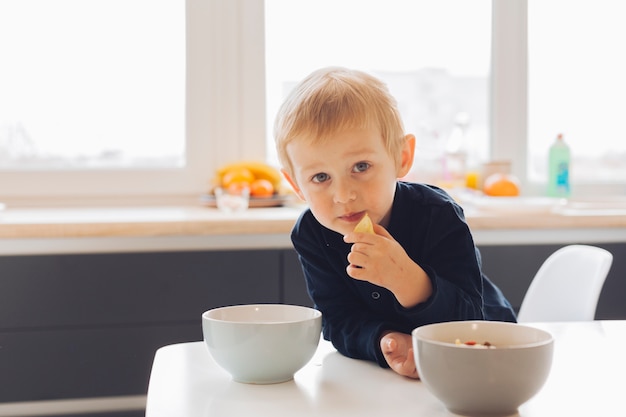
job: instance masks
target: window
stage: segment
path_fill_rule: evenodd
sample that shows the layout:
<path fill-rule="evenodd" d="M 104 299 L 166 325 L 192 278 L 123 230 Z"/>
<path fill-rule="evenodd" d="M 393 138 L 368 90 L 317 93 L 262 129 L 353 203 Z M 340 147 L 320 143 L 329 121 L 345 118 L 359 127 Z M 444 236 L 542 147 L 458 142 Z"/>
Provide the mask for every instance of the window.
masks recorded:
<path fill-rule="evenodd" d="M 6 22 L 0 28 L 0 49 L 4 56 L 0 72 L 0 200 L 48 202 L 49 198 L 73 197 L 73 201 L 91 201 L 90 197 L 167 201 L 195 199 L 206 190 L 214 169 L 220 164 L 239 158 L 273 158 L 273 144 L 267 138 L 277 107 L 290 85 L 322 65 L 345 65 L 369 70 L 386 79 L 401 103 L 407 129 L 417 134 L 424 168 L 456 127 L 469 120 L 466 138 L 477 158 L 510 159 L 515 173 L 524 181 L 525 192 L 542 195 L 545 179 L 542 170 L 547 145 L 560 131 L 571 144 L 574 156 L 574 195 L 587 192 L 588 183 L 597 192 L 623 192 L 625 147 L 620 139 L 620 117 L 624 112 L 624 69 L 618 53 L 602 54 L 604 50 L 620 51 L 618 42 L 625 34 L 616 19 L 624 13 L 620 2 L 582 0 L 546 2 L 531 0 L 501 1 L 463 1 L 341 0 L 316 2 L 275 0 L 91 0 L 2 0 L 0 14 Z M 41 42 L 68 36 L 62 44 L 45 48 L 47 54 L 25 59 L 29 47 L 25 36 L 15 37 L 28 23 L 42 18 L 41 28 L 56 20 L 56 10 L 71 19 L 62 27 L 74 27 L 75 36 L 30 31 Z M 70 45 L 80 49 L 82 60 L 70 81 L 84 86 L 68 92 L 48 80 L 68 80 L 61 69 L 72 57 Z M 59 115 L 47 122 L 41 109 L 64 108 L 57 96 L 68 96 L 74 103 L 95 97 L 103 99 L 60 114 L 71 122 L 61 124 Z M 30 138 L 39 145 L 56 132 L 66 132 L 73 145 L 64 149 L 60 142 L 34 151 L 27 139 L 14 148 L 17 138 Z M 33 74 L 32 83 L 40 83 L 36 93 L 50 92 L 42 98 L 14 92 L 20 77 Z M 406 94 L 407 87 L 433 90 L 425 107 Z M 299 30 L 299 24 L 315 35 L 311 43 L 293 35 L 276 39 L 281 30 Z M 103 100 L 120 94 L 119 79 L 136 88 L 115 106 Z M 328 51 L 328 42 L 343 46 L 335 55 L 314 56 L 321 50 Z M 436 90 L 447 83 L 453 93 L 446 102 Z M 127 115 L 135 127 L 122 128 L 120 119 Z M 82 145 L 95 143 L 105 137 L 105 147 L 86 148 Z M 276 22 L 278 7 L 291 15 Z M 20 123 L 24 110 L 39 113 Z M 138 137 L 142 144 L 137 153 L 129 145 Z M 98 48 L 109 44 L 105 61 Z M 102 25 L 108 12 L 114 13 L 109 25 Z M 122 40 L 124 48 L 111 47 L 109 43 Z M 58 164 L 63 154 L 72 164 Z M 96 119 L 94 113 L 105 113 L 108 118 Z M 377 45 L 388 33 L 392 40 Z M 582 18 L 587 30 L 577 30 Z M 393 8 L 416 8 L 393 13 Z M 98 37 L 94 28 L 108 32 Z M 347 18 L 345 5 L 352 5 Z M 266 80 L 265 48 L 268 53 Z M 305 10 L 305 20 L 296 19 Z M 134 54 L 124 47 L 134 45 Z M 567 79 L 579 71 L 573 82 Z M 108 82 L 112 88 L 99 89 Z"/>
<path fill-rule="evenodd" d="M 626 37 L 626 28 L 623 24 L 623 19 L 626 14 L 626 4 L 609 0 L 590 1 L 586 0 L 557 0 L 545 1 L 531 0 L 528 4 L 528 162 L 528 176 L 530 181 L 538 182 L 546 178 L 546 155 L 548 148 L 558 133 L 562 133 L 572 152 L 572 180 L 574 191 L 604 184 L 626 184 L 626 145 L 623 120 L 626 113 L 626 62 L 622 57 L 623 41 Z"/>
<path fill-rule="evenodd" d="M 185 12 L 183 2 L 170 0 L 155 2 L 136 0 L 127 2 L 66 0 L 48 1 L 25 0 L 0 2 L 0 15 L 9 16 L 0 27 L 0 48 L 4 56 L 0 81 L 0 116 L 0 141 L 3 145 L 0 160 L 2 169 L 46 169 L 171 168 L 184 166 Z M 150 15 L 144 12 L 149 5 Z"/>
<path fill-rule="evenodd" d="M 442 155 L 449 149 L 466 145 L 455 141 L 455 132 L 461 127 L 467 142 L 472 142 L 475 159 L 487 157 L 489 140 L 489 101 L 491 0 L 442 0 L 435 2 L 428 0 L 298 0 L 266 0 L 266 52 L 268 136 L 268 156 L 275 153 L 271 132 L 274 116 L 283 100 L 293 86 L 312 71 L 325 66 L 342 66 L 359 69 L 375 74 L 386 82 L 399 105 L 406 131 L 415 134 L 417 140 L 414 179 L 432 182 L 440 179 L 443 170 Z"/>
<path fill-rule="evenodd" d="M 82 203 L 113 201 L 167 201 L 197 199 L 199 194 L 206 191 L 214 169 L 222 160 L 263 155 L 264 120 L 262 60 L 258 59 L 253 40 L 262 39 L 262 2 L 199 0 L 32 0 L 2 0 L 0 12 L 4 22 L 0 27 L 0 51 L 3 55 L 0 77 L 0 200 L 17 204 Z"/>
<path fill-rule="evenodd" d="M 545 193 L 548 148 L 558 133 L 564 133 L 573 153 L 572 177 L 574 197 L 591 193 L 622 192 L 626 177 L 626 146 L 618 138 L 621 131 L 620 115 L 626 113 L 626 83 L 623 76 L 626 65 L 617 52 L 626 33 L 619 20 L 626 10 L 626 6 L 607 0 L 598 3 L 584 0 L 492 2 L 486 1 L 336 1 L 290 2 L 286 0 L 266 0 L 268 125 L 279 103 L 292 85 L 313 69 L 327 65 L 342 65 L 367 70 L 383 78 L 399 101 L 407 131 L 415 133 L 418 138 L 415 163 L 419 180 L 432 181 L 445 174 L 440 161 L 459 127 L 464 128 L 467 150 L 473 164 L 494 160 L 511 160 L 513 172 L 523 181 L 525 195 L 541 195 Z M 267 153 L 274 152 L 270 141 Z M 585 22 L 585 31 L 580 30 L 581 22 Z"/>

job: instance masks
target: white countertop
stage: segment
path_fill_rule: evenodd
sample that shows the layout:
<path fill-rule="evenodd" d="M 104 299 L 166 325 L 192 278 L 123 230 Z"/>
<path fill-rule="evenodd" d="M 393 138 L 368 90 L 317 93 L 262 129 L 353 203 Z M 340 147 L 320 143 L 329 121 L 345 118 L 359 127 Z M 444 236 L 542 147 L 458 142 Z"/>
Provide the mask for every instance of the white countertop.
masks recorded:
<path fill-rule="evenodd" d="M 421 382 L 402 377 L 373 363 L 348 358 L 341 355 L 326 341 L 322 341 L 314 358 L 288 382 L 270 385 L 256 385 L 233 382 L 229 375 L 215 364 L 203 342 L 187 343 L 163 347 L 156 352 L 149 384 L 146 417 L 229 417 L 254 416 L 258 417 L 325 416 L 452 416 Z M 626 416 L 623 397 L 626 363 L 623 352 L 626 341 L 626 321 L 596 321 L 572 323 L 543 323 L 531 324 L 551 332 L 555 338 L 555 353 L 550 375 L 541 392 L 519 408 L 519 417 L 561 416 L 565 417 L 614 416 Z"/>

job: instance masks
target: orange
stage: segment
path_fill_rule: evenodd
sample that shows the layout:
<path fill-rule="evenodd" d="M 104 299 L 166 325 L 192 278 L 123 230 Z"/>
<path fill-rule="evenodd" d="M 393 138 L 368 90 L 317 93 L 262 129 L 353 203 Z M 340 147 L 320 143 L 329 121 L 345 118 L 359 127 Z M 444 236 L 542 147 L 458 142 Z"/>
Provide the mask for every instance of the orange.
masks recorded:
<path fill-rule="evenodd" d="M 250 188 L 250 183 L 241 181 L 237 182 L 232 182 L 226 187 L 230 194 L 242 194 L 244 190 L 248 190 L 248 193 Z"/>
<path fill-rule="evenodd" d="M 265 179 L 256 179 L 250 183 L 250 195 L 254 197 L 259 197 L 264 198 L 273 196 L 275 190 L 273 184 L 269 180 Z"/>
<path fill-rule="evenodd" d="M 227 188 L 233 183 L 246 183 L 251 184 L 255 179 L 254 175 L 248 168 L 240 168 L 232 169 L 224 173 L 221 180 L 222 187 Z"/>
<path fill-rule="evenodd" d="M 520 192 L 519 186 L 517 181 L 513 176 L 498 174 L 493 174 L 486 179 L 483 187 L 483 191 L 487 196 L 509 197 L 518 196 Z"/>

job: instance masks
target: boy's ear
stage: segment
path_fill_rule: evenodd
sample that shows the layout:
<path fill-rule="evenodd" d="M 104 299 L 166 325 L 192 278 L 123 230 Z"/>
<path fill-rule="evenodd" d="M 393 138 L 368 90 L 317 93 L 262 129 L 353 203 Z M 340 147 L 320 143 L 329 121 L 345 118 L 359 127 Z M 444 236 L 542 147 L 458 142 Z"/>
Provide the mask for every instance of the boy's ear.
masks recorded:
<path fill-rule="evenodd" d="M 292 188 L 301 200 L 306 201 L 303 194 L 298 186 L 296 182 L 285 169 L 281 169 L 281 172 Z"/>
<path fill-rule="evenodd" d="M 413 134 L 407 134 L 405 137 L 405 141 L 402 150 L 400 162 L 400 166 L 398 168 L 398 173 L 396 177 L 401 178 L 407 175 L 412 167 L 414 155 L 415 145 L 416 139 Z"/>

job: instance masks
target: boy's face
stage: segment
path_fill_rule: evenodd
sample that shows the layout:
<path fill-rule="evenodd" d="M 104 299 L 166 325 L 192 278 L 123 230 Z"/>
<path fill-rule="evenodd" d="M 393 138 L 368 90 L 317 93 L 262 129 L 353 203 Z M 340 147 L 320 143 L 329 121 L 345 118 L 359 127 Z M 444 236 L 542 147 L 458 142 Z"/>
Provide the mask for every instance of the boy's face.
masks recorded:
<path fill-rule="evenodd" d="M 304 140 L 295 140 L 287 145 L 287 153 L 292 163 L 294 172 L 292 177 L 284 171 L 285 176 L 299 196 L 306 201 L 317 220 L 324 226 L 343 235 L 350 232 L 367 211 L 373 222 L 388 226 L 397 178 L 407 175 L 412 163 L 415 138 L 407 134 L 399 165 L 388 153 L 378 129 L 369 129 L 350 129 L 333 135 L 329 139 L 314 145 Z"/>

